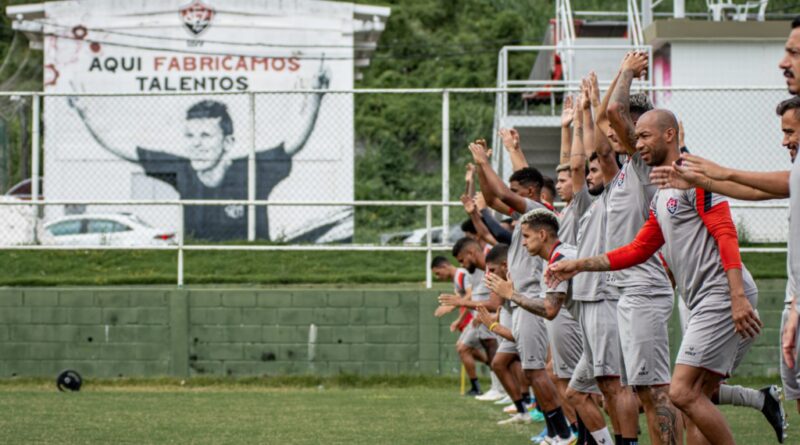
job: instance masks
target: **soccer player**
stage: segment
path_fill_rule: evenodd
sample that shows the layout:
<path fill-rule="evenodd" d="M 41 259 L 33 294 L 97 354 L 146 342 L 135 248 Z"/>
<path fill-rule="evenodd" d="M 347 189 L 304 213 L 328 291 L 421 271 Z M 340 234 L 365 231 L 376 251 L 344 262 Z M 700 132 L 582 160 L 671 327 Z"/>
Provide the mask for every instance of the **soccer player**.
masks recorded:
<path fill-rule="evenodd" d="M 671 443 L 683 436 L 678 412 L 669 399 L 670 365 L 668 326 L 674 302 L 674 293 L 664 268 L 658 256 L 654 256 L 630 269 L 617 271 L 607 275 L 608 292 L 618 296 L 617 315 L 623 362 L 623 382 L 634 387 L 644 408 L 651 437 L 658 443 Z M 610 250 L 629 244 L 646 220 L 650 201 L 656 189 L 649 181 L 650 166 L 645 165 L 636 149 L 636 138 L 634 126 L 640 116 L 653 107 L 645 94 L 629 94 L 633 79 L 646 75 L 647 53 L 631 52 L 625 56 L 613 90 L 610 90 L 607 114 L 610 128 L 607 133 L 615 151 L 628 157 L 610 184 L 606 199 L 605 247 Z"/>
<path fill-rule="evenodd" d="M 570 314 L 566 320 L 564 312 L 572 309 L 572 282 L 564 282 L 556 288 L 547 288 L 544 298 L 529 299 L 514 291 L 512 284 L 499 275 L 489 273 L 486 278 L 488 287 L 502 298 L 512 301 L 523 309 L 561 326 L 549 326 L 553 364 L 560 383 L 566 387 L 582 355 L 582 339 L 580 327 Z M 525 214 L 521 219 L 522 235 L 529 255 L 537 256 L 551 264 L 557 261 L 575 258 L 575 248 L 558 240 L 559 224 L 556 215 L 546 209 L 537 209 Z M 584 381 L 579 390 L 586 393 L 599 393 L 594 380 Z M 596 439 L 607 439 L 606 443 L 611 444 L 611 437 L 607 429 L 592 437 Z M 579 429 L 579 443 L 584 443 L 585 438 Z"/>
<path fill-rule="evenodd" d="M 701 187 L 711 192 L 724 194 L 736 199 L 749 200 L 764 200 L 790 197 L 790 178 L 795 171 L 797 150 L 800 145 L 800 98 L 795 96 L 780 103 L 775 111 L 781 118 L 783 138 L 782 144 L 788 151 L 792 166 L 792 171 L 761 172 L 743 171 L 726 168 L 698 156 L 685 153 L 681 155 L 681 163 L 654 169 L 652 175 L 653 181 L 663 187 L 687 189 L 694 187 Z M 787 400 L 796 400 L 800 411 L 800 367 L 795 346 L 798 333 L 796 301 L 796 278 L 791 269 L 793 246 L 792 241 L 794 230 L 790 223 L 787 270 L 788 277 L 780 340 L 783 356 L 780 365 L 783 386 Z M 760 410 L 775 430 L 778 440 L 782 442 L 784 434 L 784 415 L 776 386 L 768 386 L 758 391 L 748 388 L 722 385 L 716 399 L 719 404 L 731 404 L 750 407 Z M 790 200 L 790 222 L 797 211 L 794 200 Z"/>
<path fill-rule="evenodd" d="M 572 435 L 562 409 L 560 396 L 545 369 L 547 354 L 547 332 L 542 318 L 527 311 L 515 310 L 512 321 L 512 328 L 519 351 L 523 370 L 533 390 L 539 407 L 544 414 L 548 429 L 548 439 L 555 443 L 570 443 Z M 553 209 L 539 201 L 543 180 L 541 174 L 534 168 L 524 168 L 515 172 L 511 175 L 508 188 L 490 167 L 486 153 L 473 143 L 470 148 L 478 173 L 481 189 L 488 204 L 493 207 L 499 202 L 513 210 L 518 215 L 537 208 Z M 541 293 L 541 273 L 543 266 L 541 258 L 530 256 L 525 249 L 521 234 L 519 223 L 514 229 L 508 255 L 508 263 L 509 275 L 516 289 L 528 298 L 538 298 Z"/>
<path fill-rule="evenodd" d="M 686 334 L 681 344 L 669 394 L 670 399 L 691 420 L 686 432 L 692 443 L 735 444 L 732 434 L 723 416 L 710 400 L 723 378 L 733 371 L 759 333 L 762 325 L 754 309 L 757 299 L 757 290 L 751 276 L 741 262 L 736 232 L 726 199 L 720 195 L 699 188 L 690 190 L 660 189 L 654 195 L 648 220 L 631 243 L 598 256 L 553 264 L 547 269 L 552 283 L 563 281 L 582 271 L 600 271 L 623 270 L 648 261 L 661 247 L 667 263 L 671 265 L 680 292 L 692 312 Z M 668 165 L 680 158 L 678 143 L 678 121 L 670 111 L 654 110 L 640 116 L 635 129 L 637 157 L 649 166 Z M 660 440 L 680 438 L 666 436 L 672 432 L 661 430 Z M 675 425 L 678 418 L 662 419 Z M 660 416 L 670 416 L 667 411 L 659 411 Z"/>
<path fill-rule="evenodd" d="M 468 296 L 464 297 L 451 294 L 443 294 L 439 296 L 439 304 L 460 307 L 465 307 L 473 310 L 473 317 L 477 316 L 475 310 L 480 304 L 495 312 L 502 303 L 500 298 L 490 293 L 483 281 L 486 265 L 484 252 L 478 242 L 469 238 L 462 238 L 454 245 L 452 253 L 463 267 L 469 272 L 471 288 Z M 485 351 L 487 359 L 486 363 L 490 364 L 497 349 L 497 342 L 495 336 L 476 319 L 462 332 L 461 343 L 475 349 L 481 348 Z M 472 370 L 467 370 L 472 386 L 470 395 L 481 395 L 477 376 L 473 366 Z M 466 353 L 461 357 L 465 358 Z"/>
<path fill-rule="evenodd" d="M 553 207 L 555 200 L 556 193 L 555 182 L 552 178 L 547 176 L 543 176 L 543 184 L 541 190 L 540 199 L 543 203 L 547 203 L 551 207 Z"/>

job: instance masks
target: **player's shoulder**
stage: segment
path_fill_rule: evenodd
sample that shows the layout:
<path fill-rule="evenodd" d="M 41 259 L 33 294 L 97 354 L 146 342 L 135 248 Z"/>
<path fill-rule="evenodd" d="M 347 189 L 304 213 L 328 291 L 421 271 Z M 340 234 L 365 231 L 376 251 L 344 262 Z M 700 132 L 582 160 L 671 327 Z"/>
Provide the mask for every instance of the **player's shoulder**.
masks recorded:
<path fill-rule="evenodd" d="M 283 142 L 281 144 L 275 147 L 269 149 L 261 150 L 256 151 L 256 159 L 259 161 L 273 161 L 290 160 L 291 158 L 286 151 Z"/>
<path fill-rule="evenodd" d="M 147 149 L 147 148 L 136 146 L 137 157 L 140 162 L 189 162 L 188 158 L 171 153 L 163 151 Z"/>
<path fill-rule="evenodd" d="M 577 258 L 577 247 L 573 245 L 566 243 L 560 243 L 556 248 L 551 258 L 551 263 L 563 260 L 571 260 Z"/>

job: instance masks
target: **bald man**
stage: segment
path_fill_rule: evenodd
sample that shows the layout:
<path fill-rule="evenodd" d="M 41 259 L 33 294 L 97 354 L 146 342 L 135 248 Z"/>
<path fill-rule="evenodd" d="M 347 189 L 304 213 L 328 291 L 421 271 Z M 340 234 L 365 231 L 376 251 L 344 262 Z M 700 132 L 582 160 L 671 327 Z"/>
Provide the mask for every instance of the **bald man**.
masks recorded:
<path fill-rule="evenodd" d="M 688 416 L 687 434 L 689 443 L 735 444 L 730 428 L 721 413 L 710 399 L 722 380 L 736 368 L 759 333 L 762 325 L 755 310 L 758 296 L 754 280 L 741 261 L 737 236 L 726 197 L 698 188 L 684 189 L 666 188 L 657 190 L 651 202 L 649 218 L 631 243 L 602 255 L 552 264 L 548 269 L 548 279 L 555 282 L 566 280 L 582 271 L 605 271 L 626 269 L 645 262 L 661 249 L 667 263 L 671 265 L 678 289 L 692 313 L 678 355 L 669 393 L 672 403 Z M 648 166 L 668 166 L 680 159 L 677 118 L 667 110 L 653 110 L 641 116 L 635 127 L 637 152 Z"/>

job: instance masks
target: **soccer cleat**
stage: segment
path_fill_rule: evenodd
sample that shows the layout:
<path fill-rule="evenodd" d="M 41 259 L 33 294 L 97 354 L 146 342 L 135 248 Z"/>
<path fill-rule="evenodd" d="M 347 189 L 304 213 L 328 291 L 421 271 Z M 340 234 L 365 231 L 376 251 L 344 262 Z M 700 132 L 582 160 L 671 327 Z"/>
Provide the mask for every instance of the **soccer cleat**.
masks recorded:
<path fill-rule="evenodd" d="M 526 424 L 531 424 L 531 419 L 527 414 L 524 413 L 520 414 L 516 414 L 508 419 L 502 420 L 497 422 L 498 425 Z"/>
<path fill-rule="evenodd" d="M 511 396 L 506 395 L 505 397 L 499 400 L 494 402 L 497 405 L 506 405 L 513 402 L 510 397 Z"/>
<path fill-rule="evenodd" d="M 780 398 L 781 389 L 775 385 L 770 385 L 760 390 L 764 395 L 764 404 L 761 411 L 776 433 L 777 437 L 779 443 L 783 443 L 785 438 L 786 419 L 783 407 Z"/>
<path fill-rule="evenodd" d="M 502 399 L 505 395 L 500 393 L 493 389 L 488 390 L 485 394 L 476 397 L 476 400 L 483 401 L 496 401 Z"/>
<path fill-rule="evenodd" d="M 544 422 L 545 419 L 543 414 L 540 410 L 536 409 L 530 409 L 529 411 L 529 415 L 534 422 Z"/>
<path fill-rule="evenodd" d="M 571 434 L 569 438 L 551 437 L 547 437 L 539 444 L 556 445 L 577 445 L 577 436 Z"/>
<path fill-rule="evenodd" d="M 504 408 L 503 411 L 504 412 L 507 414 L 512 415 L 518 414 L 518 412 L 516 406 L 512 403 Z"/>
<path fill-rule="evenodd" d="M 465 394 L 468 396 L 473 396 L 471 397 L 478 396 L 479 396 L 483 394 L 481 391 L 473 388 Z"/>
<path fill-rule="evenodd" d="M 532 436 L 531 439 L 532 444 L 538 445 L 542 443 L 547 438 L 548 430 L 546 426 L 538 436 Z"/>

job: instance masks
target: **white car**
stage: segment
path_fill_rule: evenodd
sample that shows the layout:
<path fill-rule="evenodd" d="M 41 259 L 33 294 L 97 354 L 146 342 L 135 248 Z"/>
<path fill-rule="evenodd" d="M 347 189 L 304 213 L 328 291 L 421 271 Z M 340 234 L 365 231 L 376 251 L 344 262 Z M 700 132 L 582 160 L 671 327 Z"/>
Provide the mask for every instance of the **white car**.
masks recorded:
<path fill-rule="evenodd" d="M 65 216 L 55 219 L 44 224 L 40 243 L 51 245 L 131 246 L 154 245 L 173 245 L 177 243 L 177 236 L 174 231 L 154 228 L 149 225 L 134 215 L 126 213 L 114 213 L 110 214 L 85 214 Z"/>

